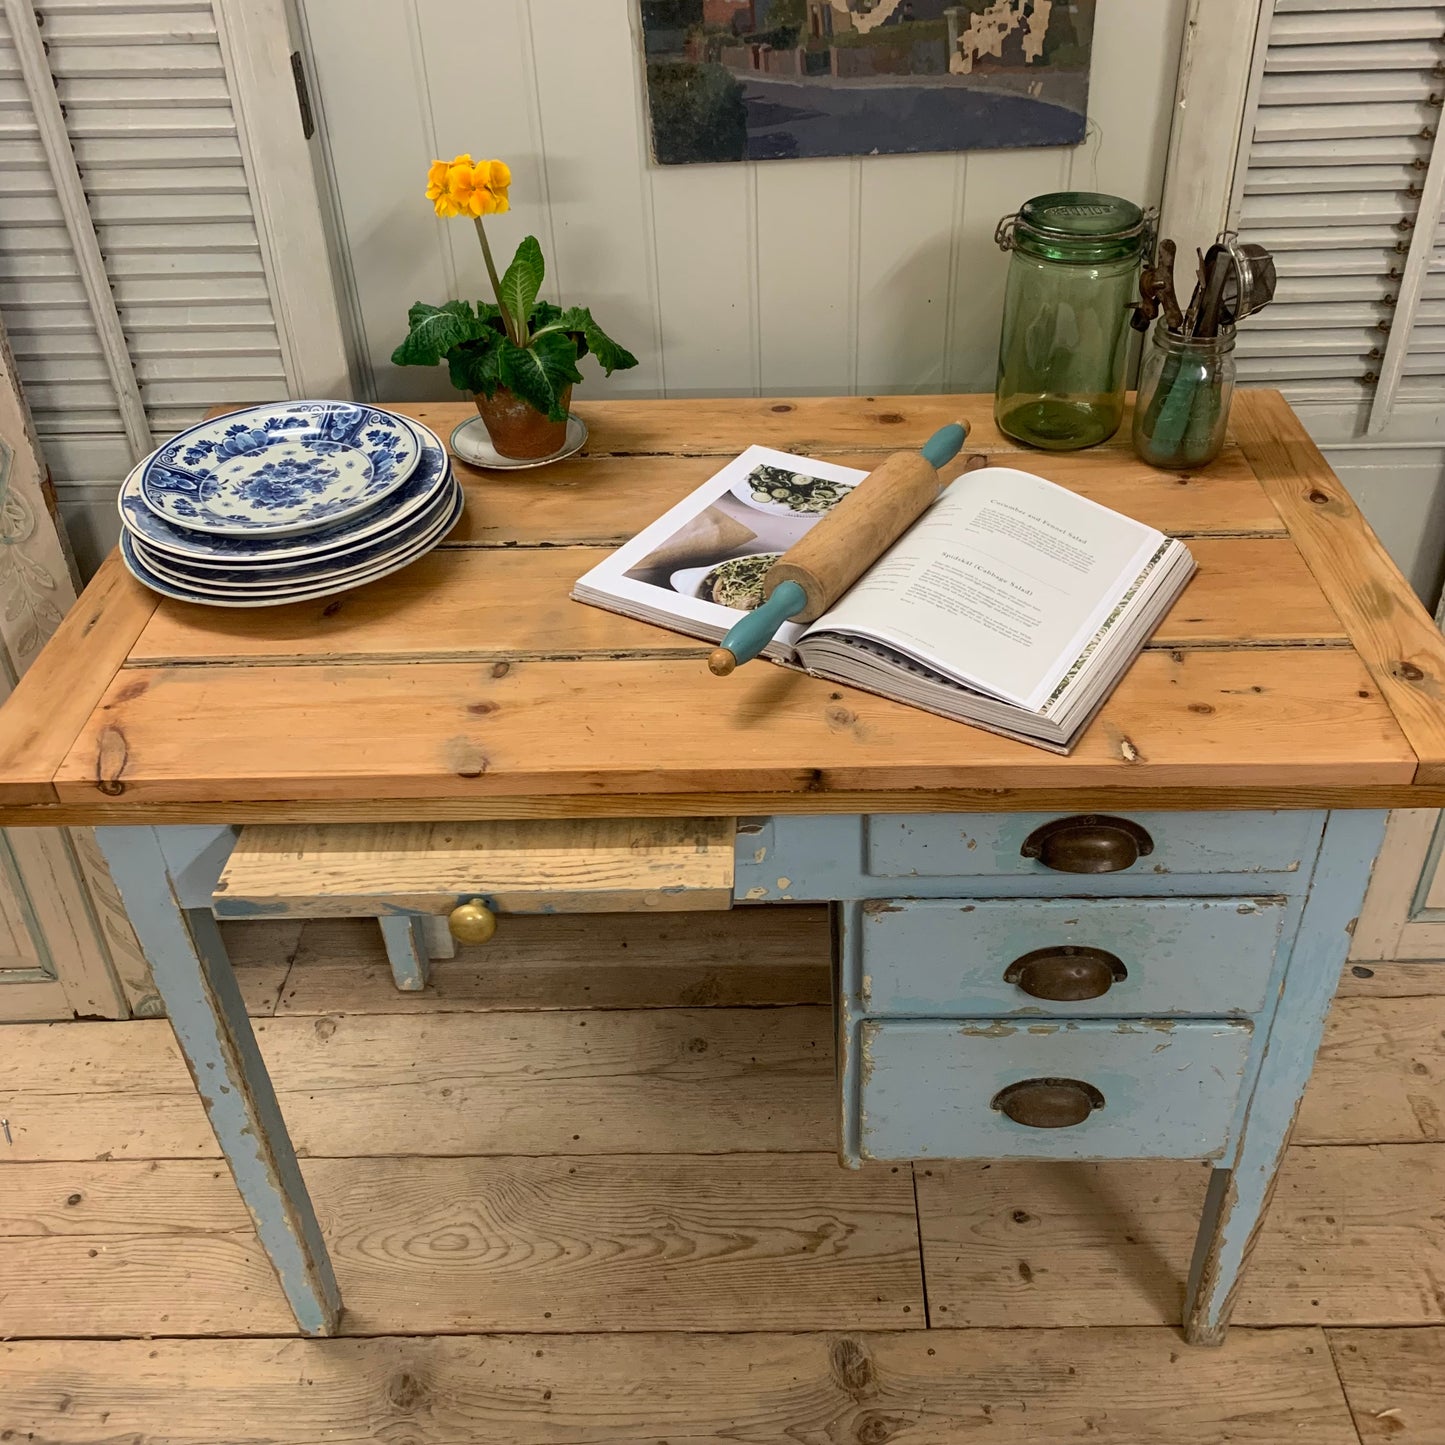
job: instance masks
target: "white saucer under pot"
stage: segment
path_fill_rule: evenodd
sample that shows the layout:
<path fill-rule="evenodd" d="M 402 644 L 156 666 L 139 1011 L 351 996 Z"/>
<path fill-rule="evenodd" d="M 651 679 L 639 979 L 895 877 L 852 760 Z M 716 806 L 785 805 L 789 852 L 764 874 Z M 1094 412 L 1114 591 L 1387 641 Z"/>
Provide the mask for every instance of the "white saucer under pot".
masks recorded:
<path fill-rule="evenodd" d="M 588 439 L 588 428 L 579 416 L 568 413 L 564 446 L 545 457 L 520 459 L 505 456 L 496 451 L 482 417 L 475 416 L 457 426 L 450 435 L 450 448 L 458 458 L 476 467 L 497 470 L 515 470 L 536 468 L 560 461 L 579 452 Z"/>

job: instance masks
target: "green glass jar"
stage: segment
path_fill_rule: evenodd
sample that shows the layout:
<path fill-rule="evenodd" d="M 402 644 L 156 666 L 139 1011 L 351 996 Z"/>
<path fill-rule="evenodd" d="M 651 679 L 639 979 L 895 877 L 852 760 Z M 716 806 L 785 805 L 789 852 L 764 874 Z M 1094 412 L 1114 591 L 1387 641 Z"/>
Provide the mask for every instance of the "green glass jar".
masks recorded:
<path fill-rule="evenodd" d="M 1150 218 L 1133 202 L 1099 193 L 1063 192 L 1036 197 L 999 223 L 995 240 L 1011 254 L 1004 305 L 994 415 L 1001 432 L 1025 444 L 1051 450 L 1076 450 L 1103 442 L 1116 431 L 1123 417 L 1128 324 L 1137 293 L 1141 261 L 1152 240 Z"/>

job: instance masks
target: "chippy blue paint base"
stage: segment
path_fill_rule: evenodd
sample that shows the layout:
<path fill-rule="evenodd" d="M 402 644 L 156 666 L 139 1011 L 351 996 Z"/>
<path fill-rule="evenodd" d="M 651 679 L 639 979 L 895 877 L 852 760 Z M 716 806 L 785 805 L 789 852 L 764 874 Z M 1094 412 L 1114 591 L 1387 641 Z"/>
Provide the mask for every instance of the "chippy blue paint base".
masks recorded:
<path fill-rule="evenodd" d="M 1193 1262 L 1184 1319 L 1186 1337 L 1193 1343 L 1219 1344 L 1224 1338 L 1242 1270 L 1266 1213 L 1284 1150 L 1319 1047 L 1325 1021 L 1350 944 L 1351 935 L 1383 837 L 1387 814 L 1380 811 L 1337 811 L 1330 814 L 1311 881 L 1310 890 L 1231 1167 L 1214 1171 Z"/>
<path fill-rule="evenodd" d="M 1156 848 L 1123 873 L 1086 877 L 1051 872 L 1019 852 L 1024 838 L 1051 814 L 784 817 L 740 820 L 735 894 L 742 902 L 824 899 L 833 903 L 841 1155 L 852 1166 L 865 1157 L 1203 1158 L 1216 1159 L 1191 1275 L 1184 1331 L 1193 1343 L 1222 1340 L 1241 1273 L 1263 1216 L 1384 829 L 1383 812 L 1133 814 L 1155 837 Z M 98 834 L 222 1147 L 302 1330 L 333 1333 L 341 1305 L 321 1235 L 212 914 L 208 896 L 233 841 L 231 829 L 98 829 Z M 1115 951 L 1129 972 L 1098 1000 L 1052 1005 L 1001 981 L 1001 964 L 1035 947 L 1076 944 Z M 1026 1077 L 1076 1075 L 1101 1090 L 1106 1105 L 1074 1129 L 1028 1130 L 986 1107 L 999 1088 Z M 398 987 L 414 991 L 427 984 L 426 924 L 413 914 L 379 918 Z"/>
<path fill-rule="evenodd" d="M 403 991 L 423 991 L 428 984 L 430 961 L 424 923 L 420 915 L 383 915 L 378 918 L 389 962 L 396 987 Z"/>
<path fill-rule="evenodd" d="M 208 907 L 185 908 L 175 890 L 157 830 L 145 827 L 97 828 L 97 838 L 153 973 L 155 982 L 219 1143 L 302 1332 L 311 1335 L 335 1334 L 342 1304 L 325 1244 L 219 931 Z"/>
<path fill-rule="evenodd" d="M 1123 872 L 1086 877 L 1054 872 L 1019 851 L 1031 831 L 1058 814 L 917 814 L 866 818 L 855 815 L 796 815 L 740 819 L 735 847 L 735 897 L 743 902 L 987 896 L 993 898 L 1090 897 L 1287 896 L 1305 893 L 1325 813 L 1256 812 L 1128 815 L 1149 827 L 1156 849 Z"/>

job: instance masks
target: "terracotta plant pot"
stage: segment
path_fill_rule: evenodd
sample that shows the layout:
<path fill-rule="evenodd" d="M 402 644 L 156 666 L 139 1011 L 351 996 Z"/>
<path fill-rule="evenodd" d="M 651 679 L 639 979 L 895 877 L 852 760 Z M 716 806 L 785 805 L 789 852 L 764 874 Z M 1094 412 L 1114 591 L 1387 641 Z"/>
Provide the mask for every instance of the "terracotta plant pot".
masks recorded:
<path fill-rule="evenodd" d="M 490 400 L 482 393 L 474 393 L 475 403 L 497 452 L 504 456 L 517 459 L 534 459 L 544 457 L 562 449 L 566 439 L 567 419 L 554 422 L 505 387 L 499 387 Z M 571 386 L 561 396 L 564 410 L 570 406 Z"/>

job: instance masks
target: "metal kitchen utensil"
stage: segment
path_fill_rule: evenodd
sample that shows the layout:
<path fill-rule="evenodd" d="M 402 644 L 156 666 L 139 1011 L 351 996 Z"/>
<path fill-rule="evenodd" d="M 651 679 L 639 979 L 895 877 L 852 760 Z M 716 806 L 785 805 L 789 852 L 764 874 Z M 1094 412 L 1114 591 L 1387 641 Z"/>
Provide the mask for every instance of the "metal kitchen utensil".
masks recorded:
<path fill-rule="evenodd" d="M 1273 299 L 1277 282 L 1275 260 L 1266 248 L 1255 243 L 1240 243 L 1236 232 L 1223 232 L 1219 240 L 1228 253 L 1233 264 L 1225 285 L 1222 301 L 1221 321 L 1231 325 L 1259 311 Z"/>

